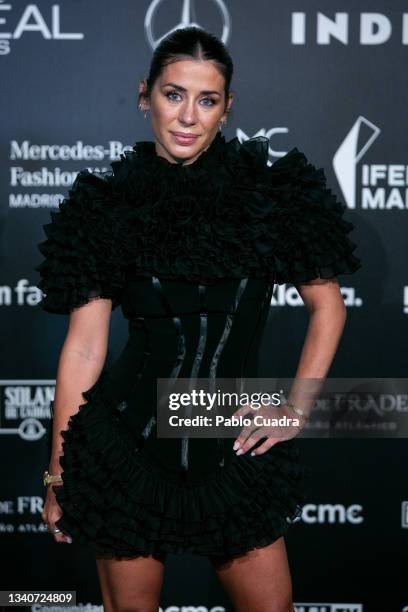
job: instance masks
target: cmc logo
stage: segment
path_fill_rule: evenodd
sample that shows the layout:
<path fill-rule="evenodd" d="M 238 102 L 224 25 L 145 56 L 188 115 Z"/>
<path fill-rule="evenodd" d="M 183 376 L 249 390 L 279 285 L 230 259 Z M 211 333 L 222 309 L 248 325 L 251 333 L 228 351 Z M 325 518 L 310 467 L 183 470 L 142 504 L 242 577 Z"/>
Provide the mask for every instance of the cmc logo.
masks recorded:
<path fill-rule="evenodd" d="M 224 606 L 214 606 L 211 608 L 207 608 L 207 606 L 168 606 L 165 608 L 159 607 L 157 612 L 226 612 Z M 75 610 L 83 610 L 87 612 L 103 612 L 103 606 L 100 606 L 88 603 L 87 604 L 77 603 Z M 32 612 L 51 612 L 51 608 L 38 605 L 35 605 L 31 607 Z M 65 610 L 71 610 L 74 609 L 70 606 L 66 606 Z M 53 607 L 52 610 L 56 610 Z"/>
<path fill-rule="evenodd" d="M 321 602 L 317 603 L 294 603 L 294 611 L 297 612 L 363 612 L 363 605 L 359 603 L 334 603 Z"/>
<path fill-rule="evenodd" d="M 207 606 L 169 606 L 166 608 L 159 608 L 159 612 L 225 612 L 224 606 L 214 606 L 211 608 L 207 608 Z"/>
<path fill-rule="evenodd" d="M 301 520 L 306 523 L 311 524 L 342 524 L 347 523 L 354 524 L 358 524 L 362 523 L 364 519 L 361 515 L 363 508 L 361 504 L 353 504 L 347 507 L 339 503 L 337 504 L 305 504 L 302 508 Z"/>
<path fill-rule="evenodd" d="M 178 28 L 184 28 L 193 26 L 200 27 L 195 18 L 195 6 L 193 0 L 185 0 L 179 3 L 180 8 L 179 21 L 177 22 L 160 37 L 155 35 L 153 26 L 153 22 L 160 9 L 163 13 L 164 0 L 154 0 L 148 8 L 145 18 L 144 26 L 147 39 L 152 49 L 155 49 L 162 39 Z M 226 44 L 230 36 L 231 24 L 230 16 L 225 4 L 222 0 L 212 0 L 211 4 L 216 7 L 220 28 L 221 34 L 217 36 Z M 174 1 L 168 14 L 168 18 L 172 20 L 175 14 Z M 201 10 L 204 3 L 203 0 L 199 2 Z"/>
<path fill-rule="evenodd" d="M 180 606 L 172 605 L 165 608 L 159 607 L 157 612 L 227 612 L 224 606 L 214 606 L 210 608 L 203 605 L 190 605 Z M 77 603 L 75 610 L 82 609 L 87 612 L 103 612 L 103 606 L 95 605 L 89 603 L 85 604 Z M 32 612 L 46 612 L 52 608 L 35 605 L 31 607 Z M 64 608 L 68 611 L 75 608 L 68 606 Z"/>
<path fill-rule="evenodd" d="M 52 4 L 50 13 L 44 15 L 36 4 L 27 4 L 21 13 L 21 6 L 18 15 L 14 16 L 12 3 L 5 4 L 2 0 L 0 0 L 0 55 L 8 55 L 11 50 L 10 40 L 19 40 L 25 32 L 37 32 L 39 36 L 46 40 L 80 40 L 84 38 L 84 34 L 79 32 L 75 33 L 61 32 L 60 4 Z M 10 31 L 3 31 L 2 27 L 7 25 L 10 21 Z"/>

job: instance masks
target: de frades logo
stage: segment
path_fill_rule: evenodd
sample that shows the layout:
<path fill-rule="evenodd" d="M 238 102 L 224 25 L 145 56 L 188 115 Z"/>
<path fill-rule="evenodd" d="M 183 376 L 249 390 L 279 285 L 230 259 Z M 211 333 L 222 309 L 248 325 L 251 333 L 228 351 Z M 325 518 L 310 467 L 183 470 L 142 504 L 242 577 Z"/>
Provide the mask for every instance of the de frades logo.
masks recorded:
<path fill-rule="evenodd" d="M 64 32 L 61 21 L 61 5 L 57 4 L 50 6 L 41 8 L 36 4 L 28 4 L 23 7 L 18 2 L 7 2 L 0 0 L 0 55 L 8 55 L 11 51 L 13 42 L 20 40 L 28 31 L 31 37 L 35 33 L 43 40 L 80 40 L 84 38 L 84 34 L 80 32 Z"/>
<path fill-rule="evenodd" d="M 184 28 L 193 26 L 197 27 L 206 28 L 203 24 L 199 22 L 200 16 L 197 16 L 196 3 L 192 0 L 180 0 L 169 3 L 164 0 L 153 0 L 149 6 L 146 13 L 144 25 L 147 39 L 152 49 L 155 49 L 162 39 L 178 28 Z M 206 18 L 212 16 L 211 7 L 215 12 L 215 19 L 219 22 L 219 27 L 214 31 L 225 45 L 229 39 L 231 27 L 231 21 L 229 13 L 223 0 L 201 0 L 197 4 L 200 9 L 200 14 L 205 12 Z M 167 22 L 171 18 L 170 27 L 163 33 L 159 36 L 156 31 L 156 25 L 159 20 L 159 16 L 161 21 Z"/>
<path fill-rule="evenodd" d="M 43 421 L 49 422 L 51 415 L 51 403 L 54 399 L 55 385 L 55 380 L 0 380 L 0 436 L 9 435 L 15 435 L 26 441 L 36 441 L 44 437 L 47 431 L 43 424 Z"/>
<path fill-rule="evenodd" d="M 344 198 L 345 202 L 350 209 L 358 208 L 369 211 L 382 210 L 408 210 L 408 177 L 405 163 L 384 163 L 379 160 L 375 163 L 364 163 L 364 156 L 377 138 L 381 132 L 380 128 L 363 116 L 359 116 L 338 148 L 333 158 L 333 168 Z"/>

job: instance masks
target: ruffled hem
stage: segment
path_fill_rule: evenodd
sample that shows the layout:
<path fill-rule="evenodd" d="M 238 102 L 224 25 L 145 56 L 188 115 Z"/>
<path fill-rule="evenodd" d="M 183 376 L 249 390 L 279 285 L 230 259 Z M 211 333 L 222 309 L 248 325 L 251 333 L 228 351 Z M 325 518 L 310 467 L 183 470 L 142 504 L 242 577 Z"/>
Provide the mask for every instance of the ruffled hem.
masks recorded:
<path fill-rule="evenodd" d="M 63 432 L 63 456 L 59 459 L 62 469 L 63 485 L 55 485 L 53 489 L 63 514 L 55 525 L 79 543 L 91 547 L 98 556 L 121 558 L 168 553 L 190 553 L 225 557 L 231 557 L 271 543 L 286 532 L 292 521 L 299 517 L 304 500 L 303 481 L 308 469 L 299 462 L 299 451 L 292 440 L 278 443 L 267 452 L 256 457 L 239 457 L 226 468 L 220 468 L 209 477 L 196 484 L 179 484 L 166 479 L 136 448 L 134 442 L 120 427 L 118 416 L 108 408 L 101 380 L 82 394 L 87 401 L 69 420 L 68 429 Z"/>

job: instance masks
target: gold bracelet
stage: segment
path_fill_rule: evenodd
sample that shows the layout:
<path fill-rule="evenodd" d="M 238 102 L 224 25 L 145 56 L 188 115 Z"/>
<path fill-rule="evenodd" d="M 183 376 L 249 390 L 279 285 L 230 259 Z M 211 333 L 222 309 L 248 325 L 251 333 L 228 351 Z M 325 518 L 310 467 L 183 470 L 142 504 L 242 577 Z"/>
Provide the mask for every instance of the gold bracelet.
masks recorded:
<path fill-rule="evenodd" d="M 63 482 L 63 480 L 61 474 L 52 475 L 46 470 L 43 475 L 43 483 L 45 487 L 50 484 L 57 482 Z"/>

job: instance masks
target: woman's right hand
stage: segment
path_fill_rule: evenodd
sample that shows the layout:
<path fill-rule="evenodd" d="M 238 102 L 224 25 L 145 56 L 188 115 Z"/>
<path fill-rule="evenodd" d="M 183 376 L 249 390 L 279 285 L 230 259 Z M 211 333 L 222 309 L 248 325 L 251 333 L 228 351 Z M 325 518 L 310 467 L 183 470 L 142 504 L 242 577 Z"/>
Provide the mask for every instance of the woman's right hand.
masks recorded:
<path fill-rule="evenodd" d="M 54 530 L 56 527 L 55 523 L 62 515 L 62 511 L 56 499 L 55 492 L 51 489 L 55 486 L 62 486 L 62 484 L 54 484 L 56 483 L 47 485 L 47 492 L 45 500 L 44 509 L 41 516 L 44 521 L 47 525 L 49 530 Z M 53 534 L 49 533 L 53 535 L 55 542 L 63 542 L 70 543 L 72 542 L 72 538 L 60 532 Z"/>

